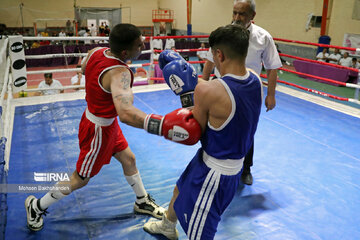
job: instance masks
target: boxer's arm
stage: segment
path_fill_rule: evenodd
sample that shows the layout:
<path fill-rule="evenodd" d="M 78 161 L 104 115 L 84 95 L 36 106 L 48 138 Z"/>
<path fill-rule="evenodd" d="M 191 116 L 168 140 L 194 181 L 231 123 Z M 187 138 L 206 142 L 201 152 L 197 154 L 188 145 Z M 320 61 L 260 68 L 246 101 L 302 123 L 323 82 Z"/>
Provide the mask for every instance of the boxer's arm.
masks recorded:
<path fill-rule="evenodd" d="M 208 82 L 204 82 L 202 81 L 200 82 L 199 82 L 195 89 L 194 94 L 194 103 L 195 103 L 192 111 L 193 113 L 194 118 L 197 120 L 201 127 L 203 133 L 205 131 L 209 116 L 209 111 L 211 103 L 211 99 L 209 97 L 211 92 L 210 87 Z"/>
<path fill-rule="evenodd" d="M 129 71 L 125 68 L 118 68 L 108 72 L 108 76 L 111 80 L 110 87 L 113 99 L 114 104 L 119 117 L 120 121 L 128 125 L 138 128 L 143 128 L 143 125 L 146 114 L 137 108 L 133 106 L 133 93 L 130 85 L 131 83 L 131 76 Z"/>

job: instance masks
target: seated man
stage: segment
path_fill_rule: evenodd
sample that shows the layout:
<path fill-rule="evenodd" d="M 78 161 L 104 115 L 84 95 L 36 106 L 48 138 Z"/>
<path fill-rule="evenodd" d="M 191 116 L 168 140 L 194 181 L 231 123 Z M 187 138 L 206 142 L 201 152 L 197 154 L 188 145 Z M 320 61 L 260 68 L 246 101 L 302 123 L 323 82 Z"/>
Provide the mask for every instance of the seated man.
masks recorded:
<path fill-rule="evenodd" d="M 76 75 L 74 75 L 71 79 L 71 84 L 74 85 L 80 85 L 84 86 L 85 84 L 85 75 L 81 73 L 83 72 L 80 70 L 79 70 Z M 84 87 L 80 87 L 82 88 L 76 88 L 75 90 L 79 91 L 81 89 L 82 89 L 81 91 L 84 91 Z M 77 68 L 81 68 L 81 65 L 78 65 Z"/>
<path fill-rule="evenodd" d="M 51 88 L 61 88 L 62 86 L 63 85 L 59 81 L 52 78 L 52 73 L 45 73 L 44 76 L 45 80 L 42 81 L 38 86 L 38 88 L 46 89 Z M 63 93 L 64 91 L 65 90 L 55 89 L 50 89 L 48 90 L 42 90 L 42 91 L 35 94 L 36 95 L 50 95 L 54 94 Z"/>
<path fill-rule="evenodd" d="M 341 57 L 340 50 L 336 48 L 334 51 L 334 53 L 330 54 L 329 58 L 328 56 L 329 63 L 335 64 L 339 64 L 338 63 Z"/>
<path fill-rule="evenodd" d="M 329 57 L 328 50 L 327 48 L 323 48 L 323 51 L 318 53 L 316 57 L 316 59 L 317 61 L 326 62 L 328 57 Z"/>
<path fill-rule="evenodd" d="M 355 57 L 353 59 L 352 57 L 352 62 L 350 67 L 358 69 L 360 69 L 360 64 Z"/>
<path fill-rule="evenodd" d="M 349 53 L 347 52 L 346 51 L 343 55 L 343 59 L 342 57 L 339 61 L 339 65 L 346 66 L 344 67 L 349 67 L 351 66 L 352 58 L 349 57 Z"/>

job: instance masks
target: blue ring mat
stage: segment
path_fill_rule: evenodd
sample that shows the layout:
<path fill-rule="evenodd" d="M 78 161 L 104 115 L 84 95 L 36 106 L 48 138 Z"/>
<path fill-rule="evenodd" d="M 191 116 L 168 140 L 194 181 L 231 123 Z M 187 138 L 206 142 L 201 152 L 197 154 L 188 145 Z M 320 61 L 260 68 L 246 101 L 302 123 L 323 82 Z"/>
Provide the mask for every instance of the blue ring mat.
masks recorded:
<path fill-rule="evenodd" d="M 254 165 L 252 169 L 255 183 L 251 186 L 240 185 L 232 202 L 223 215 L 215 239 L 277 239 L 360 239 L 360 119 L 281 93 L 277 91 L 277 107 L 268 113 L 263 107 L 255 140 Z M 121 165 L 113 158 L 88 185 L 66 197 L 48 209 L 50 213 L 44 219 L 44 228 L 38 232 L 32 232 L 27 229 L 24 201 L 29 194 L 23 193 L 8 193 L 8 203 L 7 222 L 5 235 L 7 239 L 166 239 L 159 236 L 153 236 L 145 232 L 141 227 L 150 217 L 143 215 L 135 215 L 132 210 L 135 198 L 134 194 L 124 178 Z M 77 134 L 79 121 L 86 106 L 85 100 L 71 101 L 16 107 L 8 179 L 8 184 L 35 184 L 33 172 L 65 172 L 70 173 L 74 170 L 79 152 Z M 137 160 L 137 165 L 146 188 L 161 206 L 168 207 L 176 181 L 200 145 L 183 146 L 120 123 L 122 129 Z M 135 106 L 148 113 L 164 114 L 180 107 L 180 99 L 169 90 L 135 94 Z M 180 239 L 187 239 L 179 224 Z M 36 193 L 35 197 L 40 197 L 45 193 Z"/>

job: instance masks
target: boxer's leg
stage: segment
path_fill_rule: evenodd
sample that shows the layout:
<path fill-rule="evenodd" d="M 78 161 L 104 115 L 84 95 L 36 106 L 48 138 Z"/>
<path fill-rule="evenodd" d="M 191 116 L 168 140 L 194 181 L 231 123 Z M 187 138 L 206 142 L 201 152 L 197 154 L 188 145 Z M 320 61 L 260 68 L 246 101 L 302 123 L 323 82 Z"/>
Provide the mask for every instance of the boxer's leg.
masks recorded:
<path fill-rule="evenodd" d="M 51 190 L 42 197 L 43 198 L 38 199 L 32 195 L 28 196 L 25 202 L 25 207 L 27 215 L 27 225 L 30 230 L 35 231 L 40 231 L 43 227 L 43 220 L 42 215 L 46 215 L 47 211 L 46 211 L 49 206 L 57 202 L 77 189 L 84 187 L 88 183 L 90 178 L 84 178 L 79 175 L 76 170 L 75 170 L 70 178 L 70 183 L 69 181 L 63 182 L 59 182 L 54 185 L 54 189 Z"/>
<path fill-rule="evenodd" d="M 129 147 L 120 152 L 117 152 L 114 156 L 122 165 L 124 174 L 127 181 L 132 188 L 136 196 L 136 200 L 134 206 L 134 211 L 139 213 L 152 215 L 156 218 L 161 219 L 165 210 L 165 209 L 155 203 L 155 200 L 147 193 L 145 189 L 139 172 L 136 166 L 136 161 L 135 156 Z"/>
<path fill-rule="evenodd" d="M 177 219 L 175 211 L 173 207 L 176 199 L 179 193 L 177 186 L 175 186 L 172 198 L 169 205 L 168 209 L 165 213 L 161 221 L 150 221 L 144 224 L 144 230 L 152 234 L 161 234 L 165 236 L 169 239 L 178 239 L 179 234 L 178 233 L 177 228 L 176 230 Z"/>

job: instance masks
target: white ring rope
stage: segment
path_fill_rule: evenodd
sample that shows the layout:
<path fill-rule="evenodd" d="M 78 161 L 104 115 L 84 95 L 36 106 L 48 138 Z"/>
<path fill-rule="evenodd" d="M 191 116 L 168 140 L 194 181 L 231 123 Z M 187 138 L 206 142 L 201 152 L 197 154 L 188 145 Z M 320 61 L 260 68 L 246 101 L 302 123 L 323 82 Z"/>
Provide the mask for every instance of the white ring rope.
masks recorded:
<path fill-rule="evenodd" d="M 12 122 L 13 119 L 10 119 L 14 117 L 10 112 L 12 105 L 11 106 L 11 101 L 13 98 L 12 94 L 8 94 L 6 103 L 6 107 L 4 121 L 4 136 L 7 140 L 8 142 L 5 147 L 4 157 L 5 163 L 4 169 L 6 173 L 7 172 L 9 168 L 9 159 L 11 146 L 11 142 L 12 134 L 12 129 L 10 126 Z M 12 76 L 13 75 L 9 74 L 7 88 L 8 93 L 12 93 Z"/>
<path fill-rule="evenodd" d="M 47 88 L 34 88 L 26 89 L 26 92 L 38 92 L 50 90 L 63 90 L 70 89 L 85 88 L 85 85 L 72 85 L 68 86 L 59 87 Z"/>
<path fill-rule="evenodd" d="M 64 53 L 60 54 L 54 54 L 36 55 L 27 55 L 26 54 L 25 59 L 39 59 L 50 58 L 67 57 L 83 57 L 87 56 L 87 53 Z M 145 50 L 140 53 L 142 54 L 146 54 L 151 53 L 154 51 L 150 50 Z M 1 65 L 1 61 L 0 63 Z"/>
<path fill-rule="evenodd" d="M 67 57 L 83 57 L 87 56 L 87 53 L 68 53 L 64 54 L 53 54 L 37 55 L 27 55 L 26 54 L 25 59 L 43 59 L 50 58 Z"/>
<path fill-rule="evenodd" d="M 49 73 L 53 73 L 70 72 L 76 72 L 81 71 L 81 68 L 69 68 L 67 69 L 54 69 L 42 70 L 28 71 L 25 73 L 30 74 L 36 74 Z"/>
<path fill-rule="evenodd" d="M 85 85 L 71 85 L 69 86 L 58 87 L 48 88 L 32 88 L 24 90 L 27 92 L 37 92 L 51 90 L 63 90 L 70 89 L 85 88 Z M 142 81 L 146 81 L 148 79 L 146 78 L 136 78 L 136 82 Z M 134 82 L 135 84 L 135 81 Z"/>
<path fill-rule="evenodd" d="M 40 37 L 36 36 L 38 37 L 23 37 L 24 40 L 52 40 L 59 41 L 80 40 L 107 40 L 110 38 L 108 37 Z M 75 72 L 80 70 L 75 68 L 71 68 L 69 69 L 60 69 L 32 71 L 29 71 L 26 73 L 31 74 L 35 74 L 51 72 Z M 46 56 L 46 57 L 50 57 L 49 55 L 53 55 L 51 56 L 54 57 L 78 56 L 78 55 L 74 53 L 69 55 L 63 54 L 50 54 Z M 155 52 L 152 45 L 152 41 L 153 37 L 150 37 L 150 50 L 148 50 L 142 51 L 142 54 L 151 53 Z M 178 52 L 204 51 L 201 49 L 179 49 Z M 131 67 L 137 67 L 148 66 L 149 64 L 132 64 L 128 66 Z M 151 54 L 150 56 L 150 67 L 149 65 L 150 72 L 153 68 L 153 54 Z M 349 84 L 349 83 L 345 86 L 352 88 L 359 89 L 359 85 L 357 84 Z M 25 58 L 30 59 L 41 59 L 40 55 L 36 56 L 28 56 Z M 150 76 L 151 75 L 147 74 L 149 80 Z M 143 37 L 144 39 L 145 41 L 145 37 Z M 186 38 L 186 36 L 183 37 Z M 154 37 L 157 38 L 159 37 Z"/>
<path fill-rule="evenodd" d="M 25 72 L 29 75 L 30 74 L 36 74 L 51 73 L 49 72 L 54 73 L 71 72 L 78 72 L 82 70 L 81 68 L 68 68 L 66 69 L 55 69 L 39 70 L 29 71 Z M 127 66 L 137 68 L 142 67 L 148 64 L 130 64 Z"/>
<path fill-rule="evenodd" d="M 40 41 L 47 40 L 64 41 L 81 40 L 109 40 L 109 37 L 74 37 L 36 37 L 38 36 L 34 37 L 24 36 L 23 39 L 25 41 L 35 41 L 39 40 Z"/>
<path fill-rule="evenodd" d="M 6 62 L 6 66 L 4 78 L 4 81 L 0 97 L 0 105 L 2 108 L 2 112 L 4 112 L 4 104 L 3 106 L 5 94 L 6 92 L 9 79 L 10 60 L 10 59 L 9 55 L 8 57 L 7 55 Z M 5 118 L 3 114 L 1 114 L 1 118 L 0 133 L 0 137 L 3 137 L 4 135 L 4 124 L 3 124 L 6 119 Z"/>
<path fill-rule="evenodd" d="M 5 38 L 3 46 L 0 50 L 0 57 L 1 55 L 0 60 L 0 66 L 2 63 L 2 58 L 3 60 L 2 55 L 3 57 L 6 53 L 8 46 L 8 38 Z"/>

